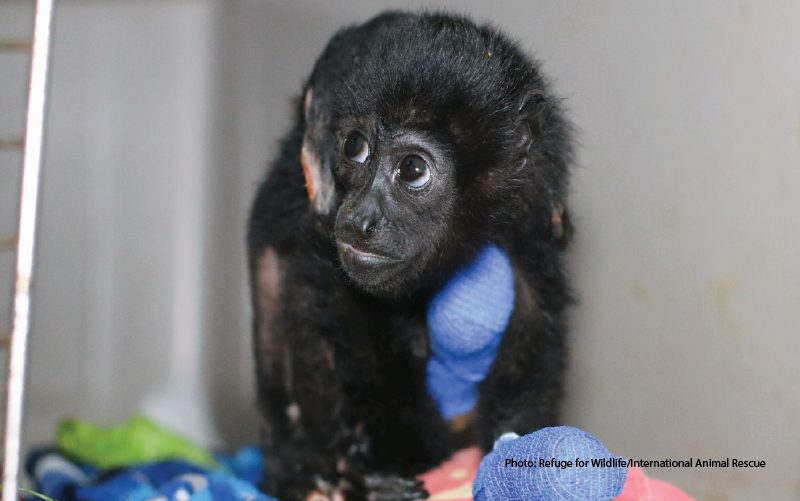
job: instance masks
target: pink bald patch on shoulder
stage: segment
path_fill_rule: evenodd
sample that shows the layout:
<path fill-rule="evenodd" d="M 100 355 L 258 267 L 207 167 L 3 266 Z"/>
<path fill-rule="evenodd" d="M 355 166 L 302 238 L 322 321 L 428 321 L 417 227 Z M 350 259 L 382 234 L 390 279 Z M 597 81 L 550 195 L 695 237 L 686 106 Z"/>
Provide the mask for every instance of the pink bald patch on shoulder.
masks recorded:
<path fill-rule="evenodd" d="M 259 317 L 271 318 L 275 318 L 280 308 L 281 288 L 281 267 L 280 260 L 276 251 L 270 247 L 266 247 L 258 259 L 257 266 L 257 289 L 258 293 L 257 297 L 259 310 Z"/>

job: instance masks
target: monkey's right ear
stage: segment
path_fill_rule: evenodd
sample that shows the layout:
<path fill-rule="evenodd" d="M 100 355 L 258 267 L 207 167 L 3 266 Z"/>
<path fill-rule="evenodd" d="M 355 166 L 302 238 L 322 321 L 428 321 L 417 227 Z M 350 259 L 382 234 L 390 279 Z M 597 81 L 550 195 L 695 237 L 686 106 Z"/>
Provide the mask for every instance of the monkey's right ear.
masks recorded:
<path fill-rule="evenodd" d="M 327 115 L 315 101 L 313 88 L 309 86 L 303 98 L 303 111 L 305 127 L 300 157 L 310 204 L 313 211 L 321 215 L 329 215 L 334 201 L 335 187 L 330 164 L 330 159 L 323 154 L 323 145 L 327 128 Z"/>
<path fill-rule="evenodd" d="M 313 88 L 309 87 L 306 91 L 304 95 L 303 104 L 303 111 L 304 119 L 307 123 L 309 119 L 310 112 L 313 99 Z"/>

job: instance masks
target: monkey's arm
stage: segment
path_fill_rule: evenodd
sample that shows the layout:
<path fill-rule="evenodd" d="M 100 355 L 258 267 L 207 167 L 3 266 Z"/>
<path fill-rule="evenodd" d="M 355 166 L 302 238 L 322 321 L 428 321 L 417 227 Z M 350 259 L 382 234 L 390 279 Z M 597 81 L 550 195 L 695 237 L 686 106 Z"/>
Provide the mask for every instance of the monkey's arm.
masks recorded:
<path fill-rule="evenodd" d="M 284 501 L 312 499 L 362 499 L 370 494 L 376 499 L 420 499 L 423 493 L 416 481 L 390 476 L 372 475 L 367 463 L 369 441 L 361 417 L 353 409 L 353 395 L 365 390 L 362 385 L 375 383 L 372 375 L 380 373 L 364 331 L 363 315 L 346 287 L 336 264 L 335 250 L 311 226 L 301 171 L 278 163 L 257 197 L 250 220 L 250 260 L 254 313 L 253 327 L 259 407 L 265 419 L 264 440 L 266 454 L 268 490 Z"/>
<path fill-rule="evenodd" d="M 558 410 L 563 391 L 563 377 L 566 353 L 565 342 L 565 328 L 561 314 L 543 311 L 536 301 L 532 286 L 520 271 L 515 269 L 515 307 L 492 368 L 480 386 L 477 409 L 478 443 L 486 451 L 491 451 L 494 441 L 507 431 L 522 435 L 535 431 L 543 427 L 557 425 L 559 418 Z"/>
<path fill-rule="evenodd" d="M 479 440 L 486 449 L 502 433 L 512 431 L 522 434 L 548 424 L 555 424 L 554 408 L 560 389 L 560 362 L 563 352 L 557 327 L 543 323 L 545 317 L 534 302 L 532 291 L 520 270 L 514 269 L 505 251 L 494 245 L 488 245 L 473 262 L 456 273 L 433 298 L 427 314 L 432 355 L 427 366 L 427 385 L 444 418 L 453 419 L 478 407 Z"/>
<path fill-rule="evenodd" d="M 488 245 L 481 251 L 473 262 L 458 271 L 434 296 L 428 309 L 427 318 L 432 356 L 427 365 L 427 380 L 429 392 L 437 403 L 442 416 L 449 420 L 473 410 L 478 400 L 478 387 L 492 367 L 514 308 L 514 281 L 513 270 L 505 252 L 495 245 Z"/>
<path fill-rule="evenodd" d="M 258 298 L 255 332 L 260 407 L 268 422 L 265 439 L 268 487 L 283 500 L 305 499 L 356 500 L 366 498 L 404 500 L 422 499 L 424 492 L 416 481 L 377 473 L 369 462 L 371 457 L 369 427 L 364 421 L 374 417 L 359 414 L 356 394 L 375 394 L 373 376 L 380 372 L 363 332 L 353 321 L 363 317 L 352 309 L 351 299 L 340 281 L 332 261 L 298 255 L 280 255 L 268 246 L 261 255 L 256 269 Z"/>

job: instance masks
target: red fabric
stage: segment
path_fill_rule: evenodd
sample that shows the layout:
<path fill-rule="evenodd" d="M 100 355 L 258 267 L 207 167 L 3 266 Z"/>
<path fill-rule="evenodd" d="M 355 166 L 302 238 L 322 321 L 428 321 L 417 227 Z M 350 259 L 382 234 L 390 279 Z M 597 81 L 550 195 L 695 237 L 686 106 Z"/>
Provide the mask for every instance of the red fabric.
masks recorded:
<path fill-rule="evenodd" d="M 429 501 L 472 501 L 472 485 L 483 455 L 478 447 L 462 449 L 441 465 L 419 477 L 424 483 L 430 495 Z M 629 468 L 622 494 L 613 501 L 696 501 L 694 498 L 668 483 L 660 480 L 649 478 L 640 467 Z"/>
<path fill-rule="evenodd" d="M 695 499 L 669 483 L 660 480 L 649 478 L 640 467 L 629 468 L 622 494 L 613 501 L 695 501 Z"/>
<path fill-rule="evenodd" d="M 483 455 L 478 446 L 458 451 L 447 461 L 419 477 L 423 482 L 430 495 L 429 501 L 472 501 L 472 484 L 477 473 Z"/>

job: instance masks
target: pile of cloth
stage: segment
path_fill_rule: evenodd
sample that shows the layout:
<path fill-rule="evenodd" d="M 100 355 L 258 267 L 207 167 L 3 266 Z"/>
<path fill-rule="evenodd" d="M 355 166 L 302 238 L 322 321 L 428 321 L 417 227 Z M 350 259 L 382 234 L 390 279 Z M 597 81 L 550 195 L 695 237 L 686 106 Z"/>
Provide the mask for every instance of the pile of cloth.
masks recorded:
<path fill-rule="evenodd" d="M 136 416 L 117 427 L 105 428 L 80 420 L 64 420 L 56 431 L 56 446 L 32 451 L 26 463 L 26 470 L 33 482 L 33 490 L 26 491 L 30 500 L 87 501 L 278 501 L 257 489 L 266 483 L 263 452 L 258 446 L 242 447 L 231 454 L 210 452 L 143 416 Z M 419 477 L 430 494 L 429 501 L 490 501 L 512 499 L 547 501 L 554 499 L 577 499 L 613 501 L 695 501 L 692 497 L 672 485 L 649 477 L 640 468 L 505 468 L 507 458 L 615 458 L 597 439 L 580 429 L 562 426 L 545 428 L 521 437 L 510 433 L 500 438 L 493 451 L 486 456 L 476 447 L 461 450 L 439 466 Z"/>
<path fill-rule="evenodd" d="M 34 485 L 26 499 L 54 499 L 58 501 L 212 501 L 278 501 L 259 491 L 257 486 L 263 483 L 264 468 L 262 451 L 256 446 L 243 447 L 231 454 L 209 452 L 142 416 L 135 416 L 119 426 L 104 429 L 82 420 L 65 420 L 58 427 L 56 434 L 56 446 L 32 451 L 26 462 L 26 470 Z"/>

